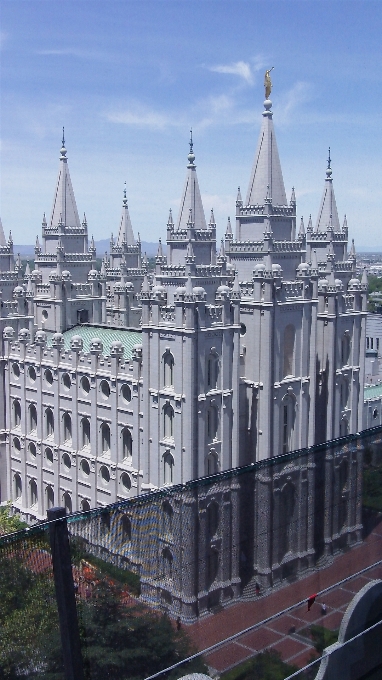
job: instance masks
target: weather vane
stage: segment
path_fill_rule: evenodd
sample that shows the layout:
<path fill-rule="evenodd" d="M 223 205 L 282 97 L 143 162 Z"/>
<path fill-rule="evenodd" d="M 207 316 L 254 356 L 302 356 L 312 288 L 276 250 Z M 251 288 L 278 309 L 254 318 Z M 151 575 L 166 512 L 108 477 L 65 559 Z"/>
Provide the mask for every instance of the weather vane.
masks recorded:
<path fill-rule="evenodd" d="M 265 96 L 266 100 L 267 98 L 268 100 L 271 93 L 272 88 L 272 84 L 270 76 L 271 71 L 275 68 L 274 67 L 270 68 L 272 69 L 266 70 L 264 78 Z"/>

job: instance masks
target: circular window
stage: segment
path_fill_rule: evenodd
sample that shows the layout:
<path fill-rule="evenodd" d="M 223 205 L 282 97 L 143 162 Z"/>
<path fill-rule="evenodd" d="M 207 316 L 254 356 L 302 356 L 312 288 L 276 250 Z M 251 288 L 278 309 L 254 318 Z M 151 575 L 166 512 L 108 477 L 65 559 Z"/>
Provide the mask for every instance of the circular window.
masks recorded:
<path fill-rule="evenodd" d="M 51 449 L 49 448 L 48 447 L 45 451 L 45 456 L 48 463 L 48 464 L 52 465 L 53 463 L 53 453 Z"/>
<path fill-rule="evenodd" d="M 13 375 L 17 378 L 19 378 L 20 374 L 20 368 L 18 363 L 13 363 L 12 367 L 13 373 Z"/>
<path fill-rule="evenodd" d="M 21 450 L 21 443 L 19 439 L 20 438 L 15 437 L 13 440 L 13 446 L 15 451 L 20 452 Z"/>
<path fill-rule="evenodd" d="M 85 459 L 84 458 L 81 462 L 81 468 L 82 472 L 85 476 L 89 476 L 90 474 L 90 467 L 88 461 Z"/>
<path fill-rule="evenodd" d="M 35 458 L 36 456 L 36 447 L 34 443 L 32 442 L 30 442 L 28 448 L 29 451 L 32 457 Z"/>
<path fill-rule="evenodd" d="M 28 375 L 31 382 L 35 382 L 36 380 L 36 371 L 34 367 L 32 366 L 30 366 L 28 370 Z"/>
<path fill-rule="evenodd" d="M 246 334 L 247 328 L 246 330 L 246 325 L 243 323 L 241 323 L 240 326 L 240 335 L 243 336 Z"/>
<path fill-rule="evenodd" d="M 121 483 L 125 490 L 127 490 L 127 491 L 131 489 L 131 481 L 130 477 L 127 473 L 123 473 L 121 476 Z"/>
<path fill-rule="evenodd" d="M 374 409 L 373 412 L 373 417 L 375 420 L 378 416 L 378 409 Z"/>
<path fill-rule="evenodd" d="M 109 384 L 106 380 L 102 380 L 100 384 L 100 390 L 102 394 L 105 399 L 109 398 L 110 394 L 110 388 Z"/>
<path fill-rule="evenodd" d="M 51 385 L 53 384 L 53 375 L 51 370 L 50 369 L 46 369 L 45 374 L 45 379 L 48 384 Z"/>
<path fill-rule="evenodd" d="M 122 398 L 123 398 L 126 403 L 129 403 L 131 400 L 131 390 L 129 386 L 130 385 L 124 384 L 121 389 Z"/>
<path fill-rule="evenodd" d="M 90 392 L 90 383 L 89 379 L 85 376 L 83 376 L 81 380 L 81 387 L 84 393 L 87 394 Z"/>
<path fill-rule="evenodd" d="M 87 512 L 90 511 L 90 505 L 88 501 L 88 500 L 83 499 L 81 502 L 81 508 L 83 512 Z"/>
<path fill-rule="evenodd" d="M 71 386 L 71 379 L 68 373 L 64 373 L 62 377 L 62 382 L 66 390 L 69 390 Z"/>
<path fill-rule="evenodd" d="M 68 453 L 64 453 L 62 459 L 64 467 L 69 470 L 71 467 L 71 461 L 70 457 Z"/>
<path fill-rule="evenodd" d="M 103 482 L 104 484 L 108 484 L 110 480 L 110 473 L 107 467 L 106 466 L 102 466 L 100 470 L 100 474 Z"/>
<path fill-rule="evenodd" d="M 48 313 L 47 310 L 44 309 L 42 312 L 42 317 L 45 321 L 48 317 Z"/>

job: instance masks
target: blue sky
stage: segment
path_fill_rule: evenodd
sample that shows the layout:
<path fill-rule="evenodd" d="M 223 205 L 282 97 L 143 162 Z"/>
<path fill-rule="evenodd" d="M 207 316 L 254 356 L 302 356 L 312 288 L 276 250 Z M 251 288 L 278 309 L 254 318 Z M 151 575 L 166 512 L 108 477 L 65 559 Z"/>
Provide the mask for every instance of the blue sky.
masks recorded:
<path fill-rule="evenodd" d="M 186 173 L 189 131 L 192 125 L 199 181 L 207 215 L 213 206 L 220 236 L 224 232 L 228 214 L 233 218 L 238 184 L 246 194 L 263 108 L 263 70 L 274 65 L 272 98 L 278 145 L 287 193 L 296 186 L 298 216 L 316 217 L 324 181 L 328 148 L 330 144 L 336 197 L 341 221 L 346 211 L 351 235 L 360 246 L 382 246 L 381 222 L 382 190 L 381 125 L 382 79 L 382 2 L 370 0 L 261 1 L 251 0 L 1 0 L 1 215 L 6 234 L 11 228 L 15 243 L 32 243 L 40 231 L 43 211 L 50 215 L 57 172 L 62 125 L 65 129 L 70 170 L 80 216 L 85 210 L 90 232 L 99 240 L 117 232 L 125 179 L 133 228 L 143 240 L 156 241 L 164 233 L 170 206 L 176 213 Z"/>

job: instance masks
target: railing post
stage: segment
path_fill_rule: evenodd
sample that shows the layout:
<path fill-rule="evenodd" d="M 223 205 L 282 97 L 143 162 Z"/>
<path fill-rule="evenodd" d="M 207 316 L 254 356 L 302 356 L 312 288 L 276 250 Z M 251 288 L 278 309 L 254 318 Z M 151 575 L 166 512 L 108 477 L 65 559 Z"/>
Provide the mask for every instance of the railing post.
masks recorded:
<path fill-rule="evenodd" d="M 59 619 L 64 664 L 65 680 L 84 680 L 83 665 L 80 644 L 79 630 L 71 561 L 69 539 L 65 508 L 56 507 L 48 510 L 49 532 L 55 588 Z"/>

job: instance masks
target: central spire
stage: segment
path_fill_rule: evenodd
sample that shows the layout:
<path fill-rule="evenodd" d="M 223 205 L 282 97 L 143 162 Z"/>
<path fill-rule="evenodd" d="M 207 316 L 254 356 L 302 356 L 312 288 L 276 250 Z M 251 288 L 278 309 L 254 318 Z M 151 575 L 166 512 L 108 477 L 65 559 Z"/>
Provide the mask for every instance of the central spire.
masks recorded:
<path fill-rule="evenodd" d="M 263 205 L 267 196 L 272 205 L 287 205 L 287 201 L 273 123 L 272 103 L 270 99 L 265 99 L 264 104 L 263 121 L 259 137 L 253 166 L 246 199 L 246 204 L 251 205 L 258 204 Z"/>
<path fill-rule="evenodd" d="M 50 222 L 50 227 L 57 227 L 62 224 L 65 227 L 76 227 L 80 229 L 81 227 L 69 171 L 67 160 L 64 133 L 63 127 L 62 145 L 60 151 L 60 163 Z"/>
<path fill-rule="evenodd" d="M 122 246 L 122 243 L 126 243 L 128 245 L 134 245 L 135 241 L 130 217 L 129 213 L 128 206 L 126 191 L 126 183 L 125 181 L 123 196 L 122 214 L 120 224 L 117 241 L 117 246 Z"/>
<path fill-rule="evenodd" d="M 188 161 L 187 167 L 188 171 L 180 206 L 176 229 L 186 229 L 189 222 L 190 209 L 192 212 L 192 219 L 196 229 L 207 229 L 207 227 L 199 186 L 196 172 L 195 157 L 193 150 L 193 146 L 192 129 L 190 135 Z"/>

